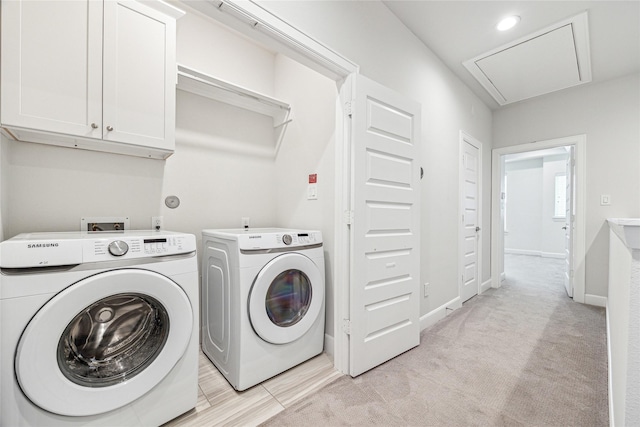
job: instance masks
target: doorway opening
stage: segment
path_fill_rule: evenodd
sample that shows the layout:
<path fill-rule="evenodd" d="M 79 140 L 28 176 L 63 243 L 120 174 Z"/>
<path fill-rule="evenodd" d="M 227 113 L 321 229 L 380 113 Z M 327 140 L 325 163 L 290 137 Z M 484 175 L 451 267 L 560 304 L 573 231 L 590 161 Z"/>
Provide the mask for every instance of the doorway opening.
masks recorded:
<path fill-rule="evenodd" d="M 570 282 L 572 265 L 571 240 L 573 195 L 572 146 L 565 146 L 539 150 L 502 155 L 504 164 L 503 173 L 504 198 L 503 209 L 504 254 L 504 276 L 511 281 L 518 281 L 526 277 L 531 286 L 543 285 L 560 290 L 564 288 L 568 296 L 572 298 L 573 290 Z"/>
<path fill-rule="evenodd" d="M 558 282 L 558 286 L 564 286 L 564 291 L 577 302 L 585 303 L 585 215 L 584 211 L 585 191 L 585 161 L 586 139 L 584 135 L 569 137 L 501 148 L 493 150 L 492 177 L 492 287 L 499 287 L 508 275 L 517 276 L 527 269 L 549 273 L 542 280 Z"/>

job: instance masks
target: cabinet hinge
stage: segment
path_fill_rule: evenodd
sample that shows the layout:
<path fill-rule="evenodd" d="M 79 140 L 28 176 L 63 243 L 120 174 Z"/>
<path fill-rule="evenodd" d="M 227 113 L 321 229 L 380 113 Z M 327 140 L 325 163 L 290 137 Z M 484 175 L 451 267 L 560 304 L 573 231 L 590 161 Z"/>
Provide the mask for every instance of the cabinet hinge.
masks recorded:
<path fill-rule="evenodd" d="M 350 119 L 352 116 L 352 105 L 353 101 L 347 101 L 349 102 L 345 102 L 344 109 L 345 107 L 345 113 Z"/>
<path fill-rule="evenodd" d="M 351 210 L 349 210 L 344 212 L 344 218 L 345 224 L 350 225 L 352 225 L 354 220 L 354 212 Z"/>
<path fill-rule="evenodd" d="M 343 319 L 342 328 L 343 332 L 350 336 L 351 333 L 351 324 L 350 319 Z"/>

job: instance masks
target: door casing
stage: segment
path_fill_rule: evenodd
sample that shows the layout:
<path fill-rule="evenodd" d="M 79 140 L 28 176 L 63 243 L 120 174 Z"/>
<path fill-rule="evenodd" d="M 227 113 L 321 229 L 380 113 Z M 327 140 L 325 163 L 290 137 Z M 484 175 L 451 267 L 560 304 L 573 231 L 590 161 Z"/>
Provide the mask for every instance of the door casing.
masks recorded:
<path fill-rule="evenodd" d="M 586 193 L 586 134 L 578 135 L 493 149 L 492 154 L 492 185 L 491 234 L 492 238 L 491 255 L 491 266 L 492 288 L 500 288 L 504 270 L 504 238 L 502 218 L 502 177 L 504 173 L 502 156 L 511 154 L 565 146 L 575 146 L 575 207 L 574 238 L 572 244 L 574 266 L 573 287 L 574 294 L 573 298 L 575 302 L 585 303 L 585 295 L 586 217 L 585 213 Z"/>

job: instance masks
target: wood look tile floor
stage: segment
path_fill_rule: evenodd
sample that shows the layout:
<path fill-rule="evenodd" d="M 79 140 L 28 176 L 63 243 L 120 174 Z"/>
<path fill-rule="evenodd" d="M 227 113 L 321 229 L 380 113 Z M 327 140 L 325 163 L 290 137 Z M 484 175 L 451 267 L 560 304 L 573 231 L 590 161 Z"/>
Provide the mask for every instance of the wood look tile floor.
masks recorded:
<path fill-rule="evenodd" d="M 239 426 L 255 426 L 269 419 L 281 411 L 332 382 L 342 375 L 334 369 L 331 359 L 323 353 L 273 378 L 242 392 L 235 391 L 229 384 L 224 377 L 202 352 L 200 352 L 199 363 L 199 389 L 197 407 L 167 423 L 162 427 Z"/>

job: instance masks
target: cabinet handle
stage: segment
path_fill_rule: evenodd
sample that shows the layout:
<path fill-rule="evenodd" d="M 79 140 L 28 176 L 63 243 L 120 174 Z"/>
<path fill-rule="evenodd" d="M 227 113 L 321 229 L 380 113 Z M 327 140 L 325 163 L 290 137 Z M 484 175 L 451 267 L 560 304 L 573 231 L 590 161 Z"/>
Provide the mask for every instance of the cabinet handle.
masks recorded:
<path fill-rule="evenodd" d="M 112 126 L 108 126 L 106 127 L 107 131 L 111 132 L 109 131 L 113 131 L 114 128 Z"/>
<path fill-rule="evenodd" d="M 91 126 L 92 129 L 97 129 L 98 127 L 99 126 L 95 123 L 92 123 Z"/>

